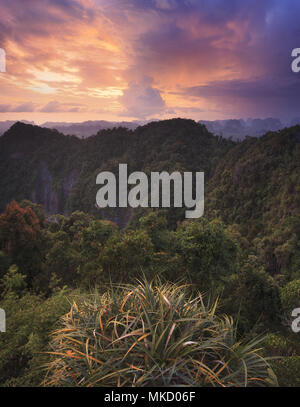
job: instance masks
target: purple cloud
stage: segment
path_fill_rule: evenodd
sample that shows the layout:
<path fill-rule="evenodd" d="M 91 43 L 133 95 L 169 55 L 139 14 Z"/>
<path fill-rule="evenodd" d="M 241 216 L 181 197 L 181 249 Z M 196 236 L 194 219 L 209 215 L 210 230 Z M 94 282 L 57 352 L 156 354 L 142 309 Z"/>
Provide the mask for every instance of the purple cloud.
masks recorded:
<path fill-rule="evenodd" d="M 17 112 L 33 112 L 35 111 L 35 107 L 33 103 L 31 102 L 25 102 L 18 105 L 14 106 L 13 106 L 9 104 L 1 104 L 0 107 L 0 113 Z"/>
<path fill-rule="evenodd" d="M 50 101 L 44 106 L 39 110 L 39 112 L 46 113 L 68 112 L 72 112 L 72 113 L 76 112 L 80 112 L 84 110 L 84 105 L 77 105 L 73 104 L 63 103 L 56 101 Z"/>
<path fill-rule="evenodd" d="M 133 117 L 138 118 L 146 118 L 150 116 L 162 113 L 165 111 L 166 107 L 165 103 L 161 95 L 160 91 L 152 86 L 153 81 L 152 78 L 145 77 L 139 82 L 134 82 L 130 83 L 129 88 L 125 90 L 120 98 L 120 103 L 126 108 L 124 115 Z"/>

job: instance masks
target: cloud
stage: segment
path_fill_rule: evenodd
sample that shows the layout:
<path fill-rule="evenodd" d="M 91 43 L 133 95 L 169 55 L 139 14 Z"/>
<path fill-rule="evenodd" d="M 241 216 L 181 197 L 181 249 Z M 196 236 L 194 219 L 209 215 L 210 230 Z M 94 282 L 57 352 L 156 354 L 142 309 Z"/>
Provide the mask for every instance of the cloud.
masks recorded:
<path fill-rule="evenodd" d="M 265 77 L 248 80 L 232 80 L 212 82 L 201 86 L 197 86 L 185 89 L 183 93 L 186 95 L 197 97 L 227 97 L 225 96 L 241 98 L 263 99 L 282 98 L 291 97 L 294 103 L 297 99 L 300 105 L 299 93 L 300 89 L 300 81 L 294 78 L 288 82 L 280 80 L 280 78 L 275 79 Z"/>
<path fill-rule="evenodd" d="M 175 113 L 198 116 L 221 111 L 223 116 L 244 114 L 248 110 L 274 116 L 276 112 L 287 115 L 294 113 L 300 107 L 296 94 L 299 90 L 298 77 L 291 77 L 291 49 L 298 47 L 300 4 L 299 0 L 74 0 L 28 0 L 24 8 L 24 0 L 0 1 L 0 44 L 7 52 L 7 80 L 0 84 L 5 103 L 0 106 L 2 112 L 32 111 L 34 106 L 37 113 L 79 112 L 103 111 L 103 119 L 107 119 L 109 112 L 116 117 L 124 115 L 139 118 Z M 15 106 L 16 99 L 31 100 L 33 105 Z M 154 79 L 147 82 L 145 76 Z"/>
<path fill-rule="evenodd" d="M 31 102 L 26 102 L 19 105 L 18 105 L 11 110 L 13 112 L 34 112 L 35 110 L 35 105 Z"/>
<path fill-rule="evenodd" d="M 24 102 L 20 104 L 15 105 L 7 104 L 0 104 L 0 113 L 20 113 L 25 112 L 23 113 L 36 112 L 50 113 L 65 112 L 80 112 L 84 111 L 84 105 L 78 105 L 65 103 L 61 103 L 57 101 L 51 101 L 42 107 L 38 108 L 34 103 L 30 102 Z"/>
<path fill-rule="evenodd" d="M 154 0 L 154 3 L 157 8 L 163 10 L 172 10 L 178 6 L 178 4 L 176 0 Z"/>
<path fill-rule="evenodd" d="M 224 104 L 224 101 L 233 108 L 239 105 L 239 112 L 246 115 L 270 116 L 274 114 L 281 116 L 290 116 L 297 115 L 300 109 L 300 79 L 291 73 L 285 77 L 276 76 L 272 77 L 267 76 L 255 78 L 247 80 L 238 80 L 216 81 L 204 85 L 187 88 L 182 91 L 182 96 L 197 99 L 203 99 L 212 101 L 220 107 Z"/>
<path fill-rule="evenodd" d="M 50 101 L 50 102 L 46 104 L 43 108 L 40 109 L 40 112 L 49 113 L 57 112 L 61 112 L 62 111 L 62 107 L 60 103 L 56 101 Z"/>
<path fill-rule="evenodd" d="M 166 108 L 166 105 L 161 95 L 160 91 L 152 86 L 153 78 L 145 77 L 139 82 L 134 82 L 130 83 L 129 88 L 123 91 L 123 95 L 119 99 L 120 103 L 124 106 L 126 110 L 123 114 L 130 117 L 141 118 L 146 118 L 153 115 L 159 114 L 164 112 Z"/>
<path fill-rule="evenodd" d="M 46 113 L 50 113 L 67 112 L 71 112 L 71 113 L 84 111 L 84 107 L 82 106 L 75 106 L 71 104 L 65 103 L 61 103 L 57 101 L 50 101 L 44 106 L 39 110 L 39 112 Z"/>
<path fill-rule="evenodd" d="M 35 110 L 35 105 L 31 102 L 25 102 L 18 105 L 13 106 L 9 104 L 1 104 L 0 107 L 0 111 L 1 113 L 16 112 L 20 113 L 23 112 L 34 112 Z"/>
<path fill-rule="evenodd" d="M 0 113 L 6 113 L 11 111 L 11 106 L 7 104 L 0 104 Z"/>

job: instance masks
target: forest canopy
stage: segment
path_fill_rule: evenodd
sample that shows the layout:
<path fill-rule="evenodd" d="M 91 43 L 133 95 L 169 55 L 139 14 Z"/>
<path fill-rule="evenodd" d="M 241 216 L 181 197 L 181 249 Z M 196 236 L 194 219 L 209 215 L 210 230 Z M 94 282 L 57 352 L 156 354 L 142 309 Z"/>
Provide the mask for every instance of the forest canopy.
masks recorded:
<path fill-rule="evenodd" d="M 300 183 L 300 126 L 236 142 L 213 136 L 201 125 L 189 120 L 175 120 L 151 123 L 132 131 L 120 128 L 102 131 L 89 139 L 81 140 L 35 126 L 16 124 L 0 140 L 1 192 L 0 239 L 0 305 L 7 314 L 7 332 L 0 335 L 0 382 L 2 386 L 45 385 L 46 366 L 56 361 L 48 352 L 57 349 L 52 333 L 73 322 L 65 318 L 76 303 L 89 319 L 88 299 L 97 291 L 100 302 L 114 294 L 120 308 L 124 292 L 115 286 L 137 286 L 141 280 L 153 287 L 153 304 L 160 304 L 159 290 L 166 290 L 176 303 L 176 288 L 186 284 L 192 298 L 199 298 L 199 292 L 207 305 L 217 302 L 216 329 L 220 329 L 223 316 L 236 324 L 236 339 L 248 342 L 261 335 L 260 351 L 263 358 L 276 357 L 268 362 L 273 373 L 263 385 L 277 382 L 283 386 L 300 386 L 299 335 L 291 330 L 291 311 L 299 306 L 300 256 Z M 182 209 L 167 210 L 144 208 L 100 211 L 95 208 L 96 173 L 103 170 L 114 171 L 121 162 L 127 162 L 132 171 L 205 171 L 205 212 L 203 218 L 185 221 Z M 219 385 L 220 376 L 205 385 Z M 123 345 L 127 349 L 134 344 L 129 341 Z M 98 322 L 96 331 L 101 334 L 101 327 Z M 171 339 L 180 337 L 178 330 Z M 172 325 L 164 326 L 169 333 Z M 112 319 L 117 315 L 110 309 Z M 74 330 L 84 328 L 71 325 Z M 67 363 L 67 358 L 56 362 Z M 187 296 L 182 302 L 189 304 Z M 207 361 L 209 369 L 215 368 Z M 124 375 L 122 383 L 128 383 Z"/>

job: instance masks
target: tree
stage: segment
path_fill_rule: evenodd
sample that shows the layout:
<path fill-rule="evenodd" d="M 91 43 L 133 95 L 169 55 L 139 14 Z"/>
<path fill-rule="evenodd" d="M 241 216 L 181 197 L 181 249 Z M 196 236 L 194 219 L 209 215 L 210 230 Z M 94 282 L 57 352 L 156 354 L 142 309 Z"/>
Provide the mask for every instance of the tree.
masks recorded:
<path fill-rule="evenodd" d="M 274 328 L 279 326 L 282 313 L 281 308 L 279 287 L 277 283 L 264 269 L 255 256 L 249 256 L 247 260 L 241 265 L 238 271 L 227 279 L 222 296 L 223 307 L 224 311 L 232 315 L 236 315 L 240 314 L 239 321 L 239 326 L 242 331 L 249 331 L 255 327 L 258 330 L 268 327 Z"/>
<path fill-rule="evenodd" d="M 0 247 L 10 258 L 12 264 L 16 264 L 20 270 L 22 274 L 26 275 L 27 282 L 30 286 L 34 277 L 40 270 L 43 255 L 42 252 L 42 243 L 40 223 L 39 220 L 33 210 L 28 206 L 22 209 L 16 201 L 13 201 L 7 205 L 5 211 L 0 216 Z"/>
<path fill-rule="evenodd" d="M 185 222 L 180 225 L 176 231 L 175 250 L 182 258 L 182 268 L 185 272 L 192 283 L 200 285 L 202 290 L 218 286 L 224 279 L 227 276 L 235 272 L 238 247 L 228 232 L 227 232 L 223 223 L 217 220 L 211 221 L 201 218 L 200 220 L 191 222 Z"/>
<path fill-rule="evenodd" d="M 150 238 L 145 231 L 138 230 L 136 231 L 127 231 L 126 233 L 119 235 L 113 235 L 107 242 L 101 251 L 99 259 L 103 268 L 104 273 L 107 273 L 107 279 L 111 277 L 113 281 L 118 282 L 123 281 L 128 281 L 140 274 L 150 264 L 153 253 L 153 245 Z"/>
<path fill-rule="evenodd" d="M 300 307 L 300 279 L 296 280 L 294 280 L 290 282 L 283 287 L 280 292 L 281 302 L 285 312 L 290 313 L 293 309 L 298 308 Z"/>
<path fill-rule="evenodd" d="M 147 215 L 141 217 L 139 221 L 141 229 L 145 230 L 151 239 L 154 246 L 154 251 L 159 251 L 168 250 L 170 247 L 170 241 L 171 235 L 167 227 L 168 226 L 166 216 L 166 211 L 150 211 Z"/>

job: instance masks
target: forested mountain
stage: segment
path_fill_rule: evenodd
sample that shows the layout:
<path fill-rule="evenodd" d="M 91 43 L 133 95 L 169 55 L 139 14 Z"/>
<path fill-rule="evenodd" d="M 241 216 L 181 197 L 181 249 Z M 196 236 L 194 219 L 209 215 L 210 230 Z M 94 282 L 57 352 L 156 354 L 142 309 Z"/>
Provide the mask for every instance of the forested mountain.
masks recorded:
<path fill-rule="evenodd" d="M 5 121 L 0 121 L 0 136 L 6 132 L 10 127 L 14 125 L 17 121 L 7 120 Z M 23 120 L 22 123 L 31 124 L 35 124 L 32 122 L 28 122 L 30 121 Z"/>
<path fill-rule="evenodd" d="M 156 122 L 137 128 L 134 132 L 124 128 L 101 131 L 96 135 L 84 140 L 80 140 L 75 137 L 65 136 L 53 130 L 17 123 L 0 139 L 0 169 L 1 173 L 0 188 L 1 193 L 0 206 L 3 211 L 6 204 L 13 199 L 19 200 L 26 199 L 42 204 L 48 213 L 70 213 L 75 210 L 83 210 L 90 213 L 97 214 L 95 207 L 95 200 L 97 189 L 95 181 L 97 174 L 101 171 L 113 171 L 118 172 L 118 163 L 127 163 L 129 172 L 140 170 L 145 172 L 166 170 L 170 172 L 174 170 L 187 171 L 204 171 L 208 180 L 217 163 L 233 143 L 211 135 L 205 127 L 189 120 L 174 119 L 169 121 Z M 118 219 L 119 213 L 127 216 L 125 212 L 115 211 Z"/>
<path fill-rule="evenodd" d="M 164 349 L 176 349 L 184 338 L 182 332 L 190 331 L 188 343 L 196 341 L 190 328 L 188 315 L 205 314 L 204 325 L 212 324 L 218 346 L 213 362 L 217 357 L 221 364 L 217 369 L 203 347 L 197 352 L 187 348 L 193 362 L 185 372 L 192 372 L 196 385 L 232 385 L 232 374 L 236 385 L 273 385 L 300 386 L 300 354 L 298 334 L 291 330 L 291 311 L 299 306 L 300 270 L 300 126 L 269 133 L 260 138 L 247 138 L 242 142 L 234 142 L 211 134 L 205 126 L 190 120 L 175 119 L 150 123 L 133 130 L 122 128 L 103 130 L 85 140 L 61 134 L 57 131 L 19 123 L 10 128 L 0 139 L 0 288 L 1 307 L 6 310 L 10 325 L 7 333 L 0 337 L 0 384 L 5 385 L 39 385 L 45 376 L 40 369 L 45 362 L 51 362 L 48 385 L 87 383 L 89 379 L 100 376 L 86 349 L 87 340 L 92 347 L 96 332 L 110 342 L 118 335 L 111 322 L 132 314 L 143 331 L 144 317 L 140 312 L 144 303 L 137 307 L 139 298 L 144 298 L 162 331 L 155 337 L 151 323 L 147 327 L 154 343 L 158 342 L 153 355 L 161 363 L 166 363 Z M 127 163 L 130 171 L 205 171 L 205 214 L 201 219 L 185 220 L 181 209 L 175 210 L 130 209 L 100 210 L 95 207 L 96 177 L 100 171 L 118 172 L 118 163 Z M 265 361 L 255 368 L 247 357 L 253 345 L 242 347 L 244 340 L 249 344 L 257 335 L 267 334 L 262 341 L 262 356 L 281 356 L 281 359 L 270 362 L 277 380 Z M 183 284 L 192 284 L 192 295 L 198 290 L 211 299 L 219 298 L 220 311 L 229 316 L 223 320 L 215 316 L 215 308 L 205 310 L 200 303 L 188 302 Z M 139 359 L 140 352 L 147 352 L 147 341 L 141 341 L 129 357 L 146 371 L 149 366 L 146 358 Z M 103 305 L 105 312 L 98 315 L 89 304 L 91 291 L 96 287 L 102 295 L 96 299 Z M 212 371 L 221 373 L 204 376 L 193 369 L 200 357 Z M 112 284 L 132 283 L 135 288 L 126 288 L 123 294 L 117 292 L 117 299 L 107 288 Z M 136 346 L 131 340 L 114 348 L 114 363 L 118 364 L 119 353 Z M 110 375 L 110 353 L 102 349 L 99 358 L 106 358 L 102 372 L 104 378 Z M 73 304 L 70 313 L 60 321 L 61 331 L 56 331 L 54 339 L 49 335 L 57 326 L 59 318 L 70 310 L 66 295 Z M 185 324 L 181 330 L 177 327 L 176 310 L 183 303 L 181 323 Z M 123 383 L 134 380 L 136 372 L 129 369 L 122 377 Z M 234 364 L 224 351 L 224 346 L 240 358 Z M 180 381 L 181 370 L 173 364 L 174 384 Z M 43 352 L 55 349 L 60 356 L 54 360 Z M 244 366 L 252 365 L 252 378 L 244 374 Z M 94 331 L 86 329 L 86 323 L 91 320 L 96 321 Z M 238 328 L 234 329 L 230 317 L 235 318 Z M 209 347 L 210 339 L 204 335 L 204 343 Z M 173 286 L 161 284 L 167 281 L 178 285 Z M 197 337 L 203 335 L 196 325 Z M 128 300 L 133 291 L 136 299 Z M 220 367 L 228 363 L 228 371 Z M 140 283 L 143 275 L 146 282 Z"/>
<path fill-rule="evenodd" d="M 258 246 L 268 247 L 268 269 L 279 272 L 283 263 L 286 267 L 285 257 L 280 254 L 282 248 L 290 250 L 289 261 L 296 262 L 290 269 L 299 270 L 300 266 L 295 245 L 299 239 L 300 177 L 300 125 L 279 132 L 269 133 L 260 138 L 248 138 L 242 142 L 236 143 L 210 134 L 205 127 L 190 120 L 174 119 L 160 122 L 155 122 L 139 127 L 134 131 L 123 128 L 99 131 L 96 135 L 84 140 L 62 135 L 56 131 L 20 123 L 15 124 L 0 140 L 0 207 L 3 211 L 7 203 L 13 200 L 21 201 L 27 199 L 42 205 L 48 215 L 59 213 L 68 215 L 75 211 L 80 210 L 100 218 L 107 218 L 114 221 L 121 227 L 127 226 L 134 212 L 130 208 L 99 210 L 95 205 L 95 199 L 98 187 L 95 182 L 97 174 L 101 171 L 111 171 L 117 174 L 119 163 L 128 163 L 128 172 L 143 171 L 148 174 L 152 171 L 204 171 L 206 184 L 205 197 L 205 216 L 212 218 L 217 214 L 227 224 L 236 224 L 241 234 Z M 173 221 L 182 220 L 183 210 L 173 210 Z M 146 211 L 136 210 L 138 216 Z"/>
<path fill-rule="evenodd" d="M 225 159 L 220 161 L 208 186 L 206 205 L 208 216 L 213 209 L 228 224 L 237 224 L 241 234 L 249 239 L 259 250 L 264 252 L 267 271 L 279 276 L 281 272 L 290 273 L 295 277 L 299 278 L 300 264 L 299 248 L 300 236 L 300 126 L 296 126 L 274 133 L 269 133 L 258 139 L 248 138 L 243 142 L 238 144 L 227 153 Z"/>
<path fill-rule="evenodd" d="M 244 140 L 247 136 L 252 137 L 259 137 L 270 131 L 277 131 L 290 126 L 300 123 L 299 119 L 295 119 L 289 123 L 282 123 L 279 119 L 275 118 L 268 118 L 264 119 L 254 118 L 248 118 L 247 120 L 239 119 L 216 120 L 214 121 L 199 121 L 199 123 L 206 125 L 207 129 L 211 132 L 216 135 L 221 135 L 227 138 L 232 138 L 232 140 Z"/>

